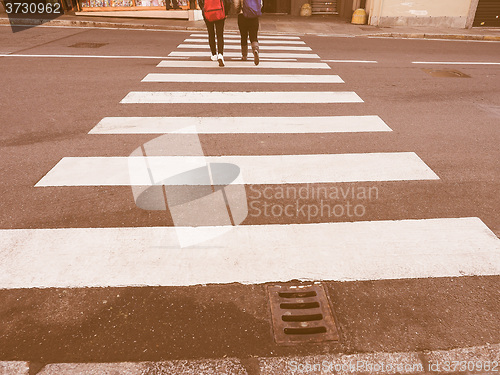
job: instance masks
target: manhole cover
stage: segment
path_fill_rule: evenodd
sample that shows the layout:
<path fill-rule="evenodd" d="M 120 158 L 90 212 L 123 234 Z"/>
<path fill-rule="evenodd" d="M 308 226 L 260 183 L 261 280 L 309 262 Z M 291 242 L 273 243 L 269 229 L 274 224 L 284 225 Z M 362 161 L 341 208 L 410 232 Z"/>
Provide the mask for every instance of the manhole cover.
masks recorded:
<path fill-rule="evenodd" d="M 329 341 L 338 341 L 339 337 L 331 309 L 325 292 L 323 288 L 320 284 L 307 285 L 298 285 L 284 284 L 267 286 L 270 299 L 271 311 L 275 340 L 279 344 L 284 345 L 288 345 Z"/>
<path fill-rule="evenodd" d="M 81 42 L 70 46 L 68 47 L 79 48 L 99 48 L 103 46 L 109 44 L 107 43 L 89 43 Z"/>
<path fill-rule="evenodd" d="M 441 70 L 425 69 L 421 69 L 428 74 L 429 74 L 434 77 L 441 77 L 460 78 L 470 78 L 472 77 L 468 75 L 456 70 Z"/>

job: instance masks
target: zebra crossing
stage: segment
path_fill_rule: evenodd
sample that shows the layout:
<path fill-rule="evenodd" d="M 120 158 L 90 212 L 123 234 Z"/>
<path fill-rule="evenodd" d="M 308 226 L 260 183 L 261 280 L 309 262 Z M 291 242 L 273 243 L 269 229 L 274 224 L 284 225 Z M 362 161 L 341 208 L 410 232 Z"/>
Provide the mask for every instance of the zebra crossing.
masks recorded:
<path fill-rule="evenodd" d="M 145 285 L 180 286 L 215 283 L 261 283 L 294 279 L 317 280 L 369 280 L 476 275 L 500 275 L 500 241 L 479 218 L 429 218 L 420 220 L 366 221 L 292 224 L 229 225 L 134 228 L 82 228 L 3 230 L 0 234 L 3 249 L 14 246 L 20 250 L 5 263 L 8 271 L 0 275 L 0 287 L 7 288 L 48 287 L 95 287 Z M 39 189 L 47 187 L 110 186 L 187 185 L 186 180 L 174 180 L 173 176 L 206 164 L 226 163 L 237 166 L 245 184 L 273 185 L 389 181 L 439 181 L 439 176 L 414 152 L 361 153 L 353 154 L 293 154 L 291 146 L 289 155 L 238 155 L 204 156 L 195 145 L 183 155 L 169 155 L 169 149 L 162 149 L 162 155 L 146 155 L 147 146 L 138 145 L 142 154 L 96 157 L 64 157 L 34 186 Z M 211 83 L 213 91 L 131 91 L 121 100 L 121 104 L 151 104 L 169 106 L 176 103 L 191 105 L 233 103 L 281 105 L 307 103 L 314 105 L 349 103 L 361 107 L 365 101 L 356 93 L 339 89 L 344 82 L 338 75 L 316 73 L 332 69 L 297 36 L 262 35 L 262 61 L 256 68 L 251 61 L 238 61 L 240 52 L 226 52 L 227 63 L 224 69 L 209 60 L 205 34 L 192 33 L 156 67 L 162 72 L 150 72 L 142 83 Z M 93 135 L 144 134 L 174 134 L 196 136 L 200 134 L 307 134 L 365 132 L 390 133 L 392 129 L 378 115 L 315 116 L 272 117 L 271 113 L 260 113 L 263 117 L 105 117 L 88 133 Z M 242 91 L 242 83 L 279 84 L 278 91 Z M 255 74 L 254 70 L 267 68 L 300 71 L 308 74 Z M 295 91 L 287 88 L 288 83 L 302 83 L 314 90 L 315 85 L 322 85 L 322 91 Z M 238 49 L 238 35 L 227 33 L 228 50 Z M 214 185 L 214 175 L 207 180 L 196 180 L 193 185 Z M 191 241 L 191 247 L 179 246 L 180 234 Z M 222 69 L 213 74 L 199 73 L 194 69 Z M 186 73 L 168 72 L 171 68 L 184 69 Z M 232 85 L 230 90 L 219 88 L 221 84 Z M 46 242 L 49 246 L 39 249 L 39 242 Z M 331 90 L 324 90 L 324 84 L 330 85 Z"/>

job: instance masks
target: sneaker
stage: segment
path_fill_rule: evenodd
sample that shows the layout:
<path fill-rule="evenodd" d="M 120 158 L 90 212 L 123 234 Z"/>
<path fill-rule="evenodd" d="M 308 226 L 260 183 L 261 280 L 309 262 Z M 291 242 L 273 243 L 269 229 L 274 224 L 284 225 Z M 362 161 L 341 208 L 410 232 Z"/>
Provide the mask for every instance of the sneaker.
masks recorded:
<path fill-rule="evenodd" d="M 224 63 L 224 59 L 222 54 L 218 54 L 217 59 L 220 67 L 224 67 L 225 66 Z"/>
<path fill-rule="evenodd" d="M 217 55 L 213 54 L 215 55 L 211 55 L 211 61 L 217 61 Z"/>
<path fill-rule="evenodd" d="M 254 64 L 257 65 L 259 64 L 259 46 L 258 42 L 252 42 L 251 44 L 252 50 L 254 57 Z"/>
<path fill-rule="evenodd" d="M 254 63 L 255 65 L 259 65 L 260 60 L 259 57 L 259 51 L 260 50 L 256 49 L 253 51 L 254 59 Z"/>

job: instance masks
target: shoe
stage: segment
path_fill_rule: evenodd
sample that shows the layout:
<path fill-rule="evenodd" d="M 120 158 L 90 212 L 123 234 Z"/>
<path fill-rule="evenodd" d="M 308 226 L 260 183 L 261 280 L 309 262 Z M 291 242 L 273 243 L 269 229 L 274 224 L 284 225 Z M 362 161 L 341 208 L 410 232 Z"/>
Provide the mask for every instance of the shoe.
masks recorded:
<path fill-rule="evenodd" d="M 254 57 L 254 63 L 255 65 L 259 65 L 260 60 L 259 55 L 259 47 L 258 42 L 252 42 L 252 50 Z"/>
<path fill-rule="evenodd" d="M 242 61 L 247 61 L 248 49 L 248 45 L 243 46 L 242 44 L 241 48 L 242 52 Z"/>
<path fill-rule="evenodd" d="M 217 59 L 220 67 L 224 67 L 225 66 L 224 63 L 224 59 L 222 54 L 218 54 Z"/>
<path fill-rule="evenodd" d="M 255 65 L 259 65 L 260 60 L 259 55 L 259 50 L 254 50 L 253 55 L 254 53 L 254 63 Z"/>
<path fill-rule="evenodd" d="M 217 61 L 217 55 L 213 54 L 215 55 L 211 55 L 211 61 Z"/>

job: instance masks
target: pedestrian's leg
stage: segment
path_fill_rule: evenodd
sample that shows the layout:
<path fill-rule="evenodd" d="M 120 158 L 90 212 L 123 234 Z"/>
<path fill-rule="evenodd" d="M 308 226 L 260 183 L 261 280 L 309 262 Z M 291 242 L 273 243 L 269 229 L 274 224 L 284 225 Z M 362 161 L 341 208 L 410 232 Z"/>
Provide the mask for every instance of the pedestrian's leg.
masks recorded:
<path fill-rule="evenodd" d="M 251 42 L 257 42 L 258 44 L 258 35 L 259 23 L 259 19 L 257 16 L 256 18 L 248 19 L 249 21 L 248 30 L 250 41 Z"/>
<path fill-rule="evenodd" d="M 257 18 L 249 19 L 250 22 L 249 27 L 249 33 L 252 49 L 252 50 L 254 57 L 254 65 L 258 65 L 260 60 L 259 53 L 259 46 L 257 37 L 258 33 L 259 23 L 259 17 L 255 17 Z"/>
<path fill-rule="evenodd" d="M 223 37 L 225 19 L 220 20 L 215 22 L 215 26 L 217 34 L 217 44 L 218 54 L 217 58 L 219 63 L 219 66 L 223 67 L 224 65 L 223 51 L 224 49 L 224 35 Z"/>
<path fill-rule="evenodd" d="M 216 48 L 215 35 L 215 31 L 214 22 L 210 22 L 205 19 L 205 21 L 208 33 L 209 44 L 212 56 L 212 60 L 216 60 L 217 51 Z"/>
<path fill-rule="evenodd" d="M 246 61 L 247 60 L 248 48 L 248 23 L 246 18 L 240 13 L 238 16 L 238 25 L 240 33 L 241 41 L 242 60 Z"/>
<path fill-rule="evenodd" d="M 217 46 L 218 52 L 219 54 L 223 54 L 224 46 L 224 35 L 223 37 L 225 19 L 221 19 L 223 20 L 216 21 L 215 24 L 217 35 Z"/>

